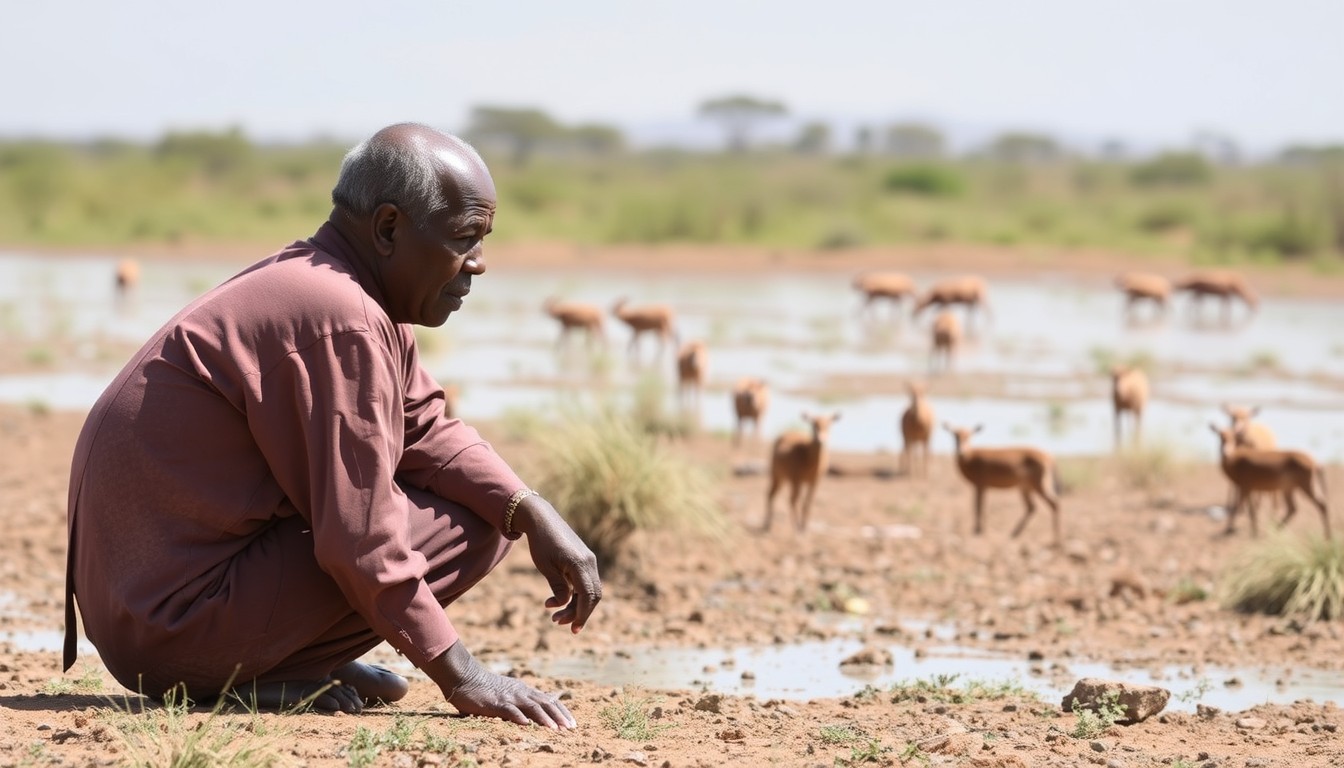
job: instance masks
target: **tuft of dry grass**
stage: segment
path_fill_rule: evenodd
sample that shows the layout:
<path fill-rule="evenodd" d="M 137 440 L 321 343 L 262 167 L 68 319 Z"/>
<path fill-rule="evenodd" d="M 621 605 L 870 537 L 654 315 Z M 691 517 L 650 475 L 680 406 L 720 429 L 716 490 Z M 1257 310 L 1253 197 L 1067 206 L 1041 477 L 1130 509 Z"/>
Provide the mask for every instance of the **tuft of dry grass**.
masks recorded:
<path fill-rule="evenodd" d="M 1308 620 L 1344 618 L 1344 543 L 1319 537 L 1299 538 L 1280 532 L 1261 542 L 1257 543 L 1244 550 L 1230 562 L 1223 576 L 1222 597 L 1224 605 L 1246 612 L 1257 612 L 1304 618 Z"/>
<path fill-rule="evenodd" d="M 615 564 L 633 534 L 640 530 L 671 529 L 717 537 L 727 532 L 726 520 L 716 501 L 715 487 L 708 472 L 675 451 L 669 443 L 648 432 L 639 421 L 609 407 L 571 408 L 563 414 L 560 425 L 536 437 L 539 447 L 538 478 L 535 484 L 594 552 L 601 568 Z"/>

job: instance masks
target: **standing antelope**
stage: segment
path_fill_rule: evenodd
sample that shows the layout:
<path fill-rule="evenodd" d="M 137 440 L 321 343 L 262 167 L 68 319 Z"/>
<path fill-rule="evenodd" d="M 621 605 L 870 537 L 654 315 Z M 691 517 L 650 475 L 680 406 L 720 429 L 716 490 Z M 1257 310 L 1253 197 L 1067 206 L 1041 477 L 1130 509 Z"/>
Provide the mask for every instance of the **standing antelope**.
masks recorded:
<path fill-rule="evenodd" d="M 701 393 L 707 376 L 708 350 L 703 341 L 693 340 L 685 343 L 679 351 L 677 360 L 678 380 L 678 399 L 682 408 L 693 407 L 695 411 L 699 412 Z"/>
<path fill-rule="evenodd" d="M 906 297 L 914 297 L 916 290 L 914 283 L 907 274 L 892 272 L 870 272 L 856 276 L 853 281 L 853 288 L 863 294 L 864 302 L 860 311 L 865 315 L 870 313 L 877 302 L 881 299 L 892 304 L 896 310 L 895 316 L 899 316 L 900 306 Z"/>
<path fill-rule="evenodd" d="M 915 453 L 919 453 L 920 476 L 927 479 L 928 455 L 928 448 L 935 423 L 934 412 L 925 395 L 926 390 L 924 385 L 907 381 L 906 386 L 910 396 L 910 403 L 902 414 L 900 422 L 903 444 L 900 463 L 902 472 L 908 476 L 914 473 Z"/>
<path fill-rule="evenodd" d="M 743 430 L 746 422 L 751 421 L 753 440 L 759 440 L 762 420 L 768 408 L 770 391 L 767 384 L 761 378 L 745 377 L 738 380 L 733 389 L 732 395 L 735 414 L 733 442 L 734 447 L 740 445 Z"/>
<path fill-rule="evenodd" d="M 983 430 L 983 424 L 972 428 L 956 428 L 944 422 L 943 427 L 955 438 L 957 466 L 961 474 L 975 489 L 974 510 L 974 534 L 981 535 L 983 528 L 983 504 L 986 490 L 992 488 L 1019 489 L 1025 506 L 1025 512 L 1010 534 L 1015 537 L 1020 534 L 1035 511 L 1032 494 L 1040 496 L 1051 507 L 1054 538 L 1056 546 L 1061 543 L 1059 502 L 1057 498 L 1055 464 L 1053 457 L 1044 451 L 1029 447 L 971 448 L 967 446 L 971 436 Z"/>
<path fill-rule="evenodd" d="M 612 314 L 631 328 L 629 351 L 632 360 L 638 360 L 638 341 L 642 334 L 649 333 L 654 334 L 658 340 L 658 348 L 657 357 L 662 357 L 665 342 L 677 343 L 677 336 L 674 326 L 675 314 L 671 307 L 664 304 L 654 304 L 638 307 L 629 307 L 627 298 L 619 298 L 612 307 Z"/>
<path fill-rule="evenodd" d="M 603 312 L 599 306 L 575 302 L 563 302 L 555 297 L 548 297 L 543 304 L 543 308 L 546 313 L 559 322 L 561 330 L 555 346 L 561 347 L 572 332 L 580 332 L 585 334 L 587 347 L 591 348 L 595 343 L 606 344 Z"/>
<path fill-rule="evenodd" d="M 933 307 L 941 309 L 954 304 L 965 305 L 968 326 L 973 326 L 975 313 L 982 308 L 986 315 L 990 313 L 986 285 L 983 279 L 977 276 L 965 276 L 940 282 L 929 288 L 917 301 L 911 314 L 916 319 L 926 308 Z"/>
<path fill-rule="evenodd" d="M 1208 271 L 1194 274 L 1176 282 L 1173 288 L 1178 292 L 1186 292 L 1191 294 L 1192 300 L 1189 311 L 1197 311 L 1202 305 L 1202 301 L 1206 296 L 1220 299 L 1222 306 L 1222 318 L 1225 325 L 1230 319 L 1230 303 L 1234 298 L 1242 301 L 1253 314 L 1258 307 L 1258 298 L 1240 274 L 1226 271 Z"/>
<path fill-rule="evenodd" d="M 1155 304 L 1157 309 L 1157 318 L 1165 315 L 1171 291 L 1171 285 L 1167 278 L 1156 274 L 1129 272 L 1119 275 L 1116 279 L 1116 285 L 1125 295 L 1125 314 L 1127 319 L 1132 320 L 1136 306 L 1141 302 L 1149 302 Z"/>
<path fill-rule="evenodd" d="M 932 347 L 930 355 L 929 367 L 930 373 L 936 373 L 940 368 L 945 371 L 951 368 L 954 356 L 961 339 L 961 329 L 960 324 L 955 314 L 944 309 L 935 318 L 932 328 Z"/>
<path fill-rule="evenodd" d="M 1279 523 L 1279 527 L 1286 525 L 1296 512 L 1295 491 L 1301 491 L 1319 511 L 1326 539 L 1331 538 L 1331 531 L 1324 469 L 1304 452 L 1245 448 L 1237 446 L 1237 435 L 1233 430 L 1210 423 L 1210 428 L 1220 439 L 1220 467 L 1236 489 L 1236 502 L 1229 511 L 1225 534 L 1234 533 L 1236 513 L 1243 507 L 1247 508 L 1253 537 L 1258 535 L 1257 511 L 1252 492 L 1281 492 L 1286 506 L 1286 513 Z M 1316 496 L 1313 480 L 1319 484 L 1321 495 Z"/>
<path fill-rule="evenodd" d="M 1235 439 L 1235 447 L 1259 450 L 1274 450 L 1277 446 L 1276 438 L 1272 430 L 1262 422 L 1254 420 L 1261 410 L 1259 406 L 1247 407 L 1223 402 L 1222 408 L 1229 418 L 1229 428 Z M 1235 485 L 1230 485 L 1226 507 L 1230 512 L 1237 504 L 1237 490 Z M 1278 495 L 1271 495 L 1271 502 L 1277 510 L 1278 504 Z"/>
<path fill-rule="evenodd" d="M 1114 366 L 1111 373 L 1114 428 L 1114 443 L 1117 451 L 1122 445 L 1122 415 L 1127 412 L 1132 415 L 1133 428 L 1131 439 L 1136 443 L 1140 440 L 1143 413 L 1148 398 L 1149 388 L 1147 376 L 1142 369 L 1132 367 Z"/>
<path fill-rule="evenodd" d="M 790 515 L 797 531 L 801 532 L 806 529 L 816 487 L 820 477 L 826 473 L 828 465 L 827 443 L 832 424 L 840 418 L 839 411 L 829 415 L 815 415 L 804 411 L 801 417 L 811 425 L 810 433 L 794 430 L 780 435 L 773 444 L 770 468 L 770 480 L 766 502 L 766 516 L 762 530 L 769 531 L 773 516 L 773 500 L 782 483 L 787 482 L 790 487 Z M 800 491 L 803 497 L 800 505 Z"/>

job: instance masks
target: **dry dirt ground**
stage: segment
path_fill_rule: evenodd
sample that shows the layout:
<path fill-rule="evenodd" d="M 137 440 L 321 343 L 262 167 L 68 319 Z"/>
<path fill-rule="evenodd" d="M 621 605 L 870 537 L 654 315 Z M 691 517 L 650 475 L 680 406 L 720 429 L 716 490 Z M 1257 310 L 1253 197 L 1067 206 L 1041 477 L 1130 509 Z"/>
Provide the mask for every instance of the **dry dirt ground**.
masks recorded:
<path fill-rule="evenodd" d="M 1308 624 L 1226 610 L 1214 596 L 1224 566 L 1250 539 L 1246 531 L 1227 538 L 1205 510 L 1222 502 L 1226 488 L 1213 462 L 1143 474 L 1112 456 L 1066 462 L 1062 546 L 1050 546 L 1048 516 L 1043 511 L 1017 540 L 1007 536 L 1021 509 L 1015 493 L 990 495 L 985 536 L 971 536 L 970 493 L 946 455 L 934 455 L 927 481 L 893 474 L 894 456 L 840 454 L 818 491 L 811 532 L 799 536 L 782 524 L 761 533 L 765 481 L 761 476 L 724 474 L 717 489 L 733 533 L 718 543 L 672 534 L 640 534 L 626 570 L 606 574 L 606 595 L 589 629 L 576 638 L 548 623 L 544 588 L 523 547 L 449 612 L 476 655 L 566 696 L 580 728 L 561 733 L 455 716 L 429 681 L 415 676 L 407 700 L 357 716 L 318 714 L 217 715 L 198 709 L 184 723 L 141 708 L 107 676 L 91 653 L 63 676 L 53 639 L 62 627 L 65 501 L 69 458 L 84 414 L 0 406 L 0 515 L 0 637 L 45 640 L 37 651 L 17 639 L 0 640 L 0 765 L 117 765 L 137 759 L 145 743 L 201 743 L 227 723 L 239 728 L 215 758 L 247 744 L 294 765 L 507 766 L 617 765 L 1344 766 L 1344 714 L 1334 702 L 1301 701 L 1233 711 L 1168 712 L 1141 723 L 1086 732 L 1078 716 L 1011 685 L 963 693 L 855 683 L 851 696 L 808 701 L 600 684 L 533 673 L 547 661 L 637 656 L 644 647 L 778 647 L 801 641 L 854 637 L 874 646 L 897 643 L 920 650 L 946 642 L 1032 661 L 1032 675 L 1071 686 L 1076 665 L 1095 660 L 1130 669 L 1229 667 L 1280 670 L 1344 670 L 1344 627 L 1339 622 Z M 678 446 L 703 462 L 722 467 L 762 461 L 763 445 L 732 449 L 722 437 L 703 435 Z M 1278 278 L 1286 293 L 1332 291 L 1344 297 L 1344 283 L 1300 272 Z M 505 456 L 526 465 L 530 445 L 509 441 L 500 425 L 479 424 Z M 723 262 L 698 251 L 658 260 L 707 268 Z M 1308 508 L 1290 525 L 1293 531 L 1317 533 L 1320 522 Z M 912 621 L 948 628 L 950 639 L 914 631 Z M 737 268 L 766 266 L 770 257 L 731 258 Z M 0 363 L 24 366 L 22 353 L 4 348 Z M 1344 488 L 1344 470 L 1331 466 L 1330 486 Z M 985 266 L 998 258 L 967 256 L 966 268 Z M 148 736 L 133 727 L 136 722 L 157 726 Z M 1097 256 L 1097 272 L 1116 267 Z"/>

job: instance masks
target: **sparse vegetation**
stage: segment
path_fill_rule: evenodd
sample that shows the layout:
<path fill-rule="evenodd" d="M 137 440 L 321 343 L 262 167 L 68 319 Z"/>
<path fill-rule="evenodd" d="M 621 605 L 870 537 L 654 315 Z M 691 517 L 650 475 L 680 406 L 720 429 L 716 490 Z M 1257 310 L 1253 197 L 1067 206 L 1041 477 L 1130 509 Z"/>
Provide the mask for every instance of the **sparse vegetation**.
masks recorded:
<path fill-rule="evenodd" d="M 617 737 L 630 741 L 644 741 L 654 738 L 670 728 L 670 724 L 651 724 L 648 707 L 654 703 L 654 699 L 632 697 L 626 692 L 622 692 L 621 699 L 600 709 L 598 715 L 602 722 L 614 731 Z"/>
<path fill-rule="evenodd" d="M 976 701 L 1014 698 L 1037 699 L 1036 695 L 1013 680 L 989 681 L 971 679 L 958 686 L 954 686 L 961 675 L 955 674 L 940 674 L 927 679 L 921 678 L 908 683 L 896 683 L 891 690 L 893 703 L 912 701 L 921 703 L 931 701 L 958 705 Z"/>
<path fill-rule="evenodd" d="M 1075 726 L 1071 734 L 1074 738 L 1083 739 L 1089 739 L 1097 737 L 1126 716 L 1126 708 L 1119 703 L 1119 693 L 1112 691 L 1100 701 L 1095 709 L 1087 709 L 1079 708 L 1075 702 L 1074 712 L 1076 719 Z"/>
<path fill-rule="evenodd" d="M 1126 484 L 1143 491 L 1152 493 L 1168 486 L 1174 477 L 1177 467 L 1177 451 L 1169 442 L 1149 440 L 1138 446 L 1130 446 L 1123 448 L 1119 455 L 1121 474 Z"/>
<path fill-rule="evenodd" d="M 262 717 L 254 710 L 235 715 L 224 711 L 229 704 L 227 697 L 220 697 L 207 713 L 193 713 L 193 705 L 179 688 L 168 692 L 161 707 L 152 707 L 140 700 L 137 712 L 129 701 L 122 706 L 98 710 L 100 718 L 107 720 L 121 741 L 125 751 L 118 763 L 136 768 L 157 768 L 162 765 L 177 768 L 263 768 L 289 763 L 283 741 L 288 734 L 284 729 L 276 727 L 276 719 Z"/>
<path fill-rule="evenodd" d="M 50 695 L 88 694 L 101 692 L 103 685 L 101 673 L 96 667 L 87 666 L 77 679 L 66 676 L 50 679 L 43 687 L 43 692 Z"/>
<path fill-rule="evenodd" d="M 630 537 L 640 530 L 672 528 L 708 536 L 721 536 L 727 529 L 708 471 L 691 462 L 610 405 L 589 409 L 571 407 L 562 416 L 562 424 L 536 437 L 541 449 L 536 484 L 593 551 L 604 570 L 618 561 Z"/>
<path fill-rule="evenodd" d="M 1300 538 L 1280 532 L 1243 550 L 1229 565 L 1222 578 L 1222 602 L 1240 611 L 1276 614 L 1314 620 L 1320 619 L 1331 620 L 1344 616 L 1344 543 L 1317 537 Z"/>
<path fill-rule="evenodd" d="M 429 718 L 395 714 L 391 725 L 381 732 L 359 725 L 344 751 L 347 763 L 352 768 L 367 768 L 374 765 L 380 755 L 393 752 L 417 752 L 450 755 L 457 751 L 457 746 L 451 739 L 431 733 L 424 728 Z"/>

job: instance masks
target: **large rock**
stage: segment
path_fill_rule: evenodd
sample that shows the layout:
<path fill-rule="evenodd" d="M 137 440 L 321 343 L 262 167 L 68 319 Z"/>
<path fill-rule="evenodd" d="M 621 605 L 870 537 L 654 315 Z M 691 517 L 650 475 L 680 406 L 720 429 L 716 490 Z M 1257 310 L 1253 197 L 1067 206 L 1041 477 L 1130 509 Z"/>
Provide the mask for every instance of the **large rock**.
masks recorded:
<path fill-rule="evenodd" d="M 1096 711 L 1113 698 L 1118 705 L 1124 708 L 1125 715 L 1116 722 L 1129 724 L 1141 722 L 1163 710 L 1170 698 L 1170 691 L 1159 687 L 1093 678 L 1085 678 L 1078 681 L 1071 692 L 1064 697 L 1061 705 L 1065 712 L 1081 709 Z"/>

